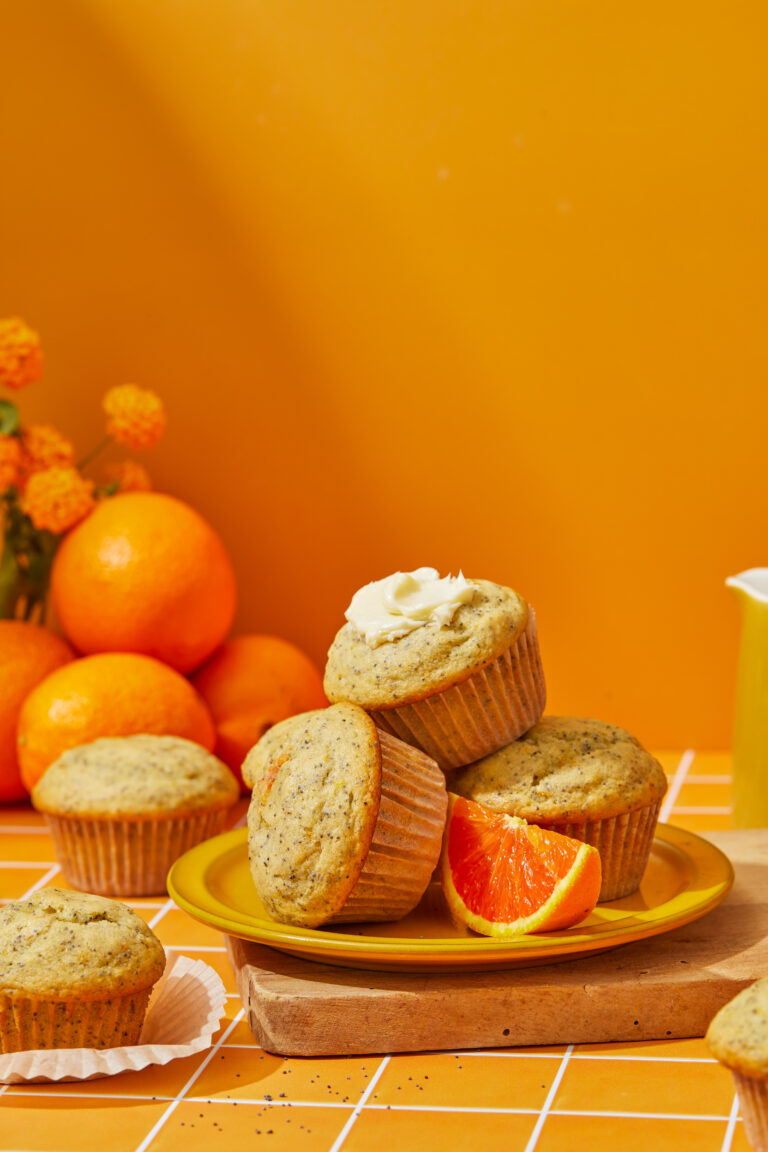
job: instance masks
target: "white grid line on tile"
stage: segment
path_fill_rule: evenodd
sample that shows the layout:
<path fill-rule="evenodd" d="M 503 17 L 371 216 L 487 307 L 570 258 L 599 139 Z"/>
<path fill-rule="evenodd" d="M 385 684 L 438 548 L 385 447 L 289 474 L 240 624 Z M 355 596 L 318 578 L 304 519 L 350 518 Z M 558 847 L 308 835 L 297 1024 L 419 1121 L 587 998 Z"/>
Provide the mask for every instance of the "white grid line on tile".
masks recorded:
<path fill-rule="evenodd" d="M 390 1061 L 390 1056 L 386 1056 L 381 1062 L 353 1111 L 328 1152 L 339 1152 L 349 1132 L 367 1103 L 376 1084 Z"/>
<path fill-rule="evenodd" d="M 148 923 L 148 927 L 153 930 L 162 918 L 175 907 L 173 900 L 170 898 L 159 906 L 159 910 L 154 917 L 152 917 Z"/>
<path fill-rule="evenodd" d="M 731 806 L 706 806 L 684 805 L 676 805 L 672 810 L 672 815 L 676 814 L 681 815 L 709 815 L 728 816 L 732 814 L 732 810 Z"/>
<path fill-rule="evenodd" d="M 538 1118 L 525 1149 L 525 1152 L 533 1152 L 549 1112 L 573 1051 L 573 1045 L 569 1045 L 562 1059 L 551 1086 L 540 1112 Z"/>
<path fill-rule="evenodd" d="M 187 953 L 226 953 L 226 948 L 222 946 L 186 945 L 180 944 L 167 945 L 175 951 Z"/>
<path fill-rule="evenodd" d="M 726 1130 L 721 1148 L 721 1152 L 730 1152 L 736 1125 L 738 1119 L 739 1105 L 738 1095 L 734 1092 L 734 1096 Z"/>
<path fill-rule="evenodd" d="M 24 834 L 47 835 L 49 830 L 46 826 L 18 825 L 0 825 L 0 834 Z"/>
<path fill-rule="evenodd" d="M 681 757 L 662 804 L 659 816 L 660 822 L 665 822 L 669 817 L 695 756 L 695 751 L 691 749 L 685 749 Z"/>
<path fill-rule="evenodd" d="M 570 1060 L 638 1061 L 643 1062 L 672 1063 L 700 1063 L 713 1064 L 717 1063 L 714 1057 L 691 1057 L 664 1055 L 652 1055 L 612 1053 L 584 1053 L 573 1050 Z M 430 1052 L 423 1055 L 447 1055 L 465 1057 L 482 1057 L 512 1059 L 540 1059 L 561 1060 L 564 1053 L 542 1053 L 527 1051 L 492 1051 L 479 1049 L 464 1051 L 455 1050 Z M 653 1041 L 646 1041 L 649 1045 Z"/>
<path fill-rule="evenodd" d="M 200 1105 L 259 1107 L 264 1109 L 311 1108 L 352 1112 L 371 1111 L 488 1115 L 519 1115 L 542 1116 L 543 1109 L 516 1107 L 499 1107 L 371 1103 L 367 1100 L 359 1104 L 300 1099 L 267 1101 L 263 1099 L 209 1097 L 188 1095 L 174 1097 L 161 1095 L 147 1096 L 126 1094 L 112 1096 L 107 1094 L 45 1091 L 36 1089 L 35 1085 L 23 1085 L 23 1092 L 18 1085 L 10 1085 L 15 1090 L 9 1094 L 13 1097 L 52 1097 L 60 1099 L 92 1099 L 107 1100 L 117 1103 L 124 1100 L 140 1100 L 146 1102 L 167 1101 L 175 1107 L 181 1102 Z M 545 1115 L 621 1119 L 643 1119 L 716 1122 L 736 1125 L 740 1121 L 737 1100 L 729 1115 L 646 1111 L 589 1110 L 550 1108 Z M 142 1144 L 134 1152 L 145 1152 L 149 1133 Z M 724 1144 L 720 1152 L 730 1152 Z M 169 1108 L 167 1117 L 173 1113 Z M 202 1065 L 197 1074 L 203 1070 Z"/>
<path fill-rule="evenodd" d="M 204 1059 L 187 1081 L 143 1140 L 136 1148 L 134 1152 L 144 1152 L 184 1098 L 187 1092 L 210 1062 L 219 1049 L 226 1037 L 235 1027 L 244 1015 L 244 1009 L 241 1009 L 229 1026 L 219 1039 L 212 1047 Z"/>
<path fill-rule="evenodd" d="M 52 861 L 0 861 L 0 869 L 38 869 L 48 870 L 52 865 Z"/>
<path fill-rule="evenodd" d="M 32 885 L 31 885 L 20 899 L 26 899 L 36 891 L 46 886 L 49 881 L 60 872 L 60 866 L 56 864 L 49 868 L 47 872 Z"/>
<path fill-rule="evenodd" d="M 730 774 L 709 774 L 689 773 L 686 778 L 686 783 L 693 785 L 711 785 L 729 787 L 731 782 L 731 778 Z"/>

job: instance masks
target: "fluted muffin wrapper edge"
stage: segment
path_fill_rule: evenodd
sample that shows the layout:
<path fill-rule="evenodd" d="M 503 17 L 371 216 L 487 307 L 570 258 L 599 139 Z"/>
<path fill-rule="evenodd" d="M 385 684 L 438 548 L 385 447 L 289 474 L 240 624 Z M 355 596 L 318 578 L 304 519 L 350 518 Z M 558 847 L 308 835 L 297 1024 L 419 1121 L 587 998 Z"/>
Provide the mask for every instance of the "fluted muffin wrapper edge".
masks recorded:
<path fill-rule="evenodd" d="M 153 1064 L 161 1065 L 202 1051 L 210 1047 L 226 1007 L 226 992 L 220 977 L 210 966 L 199 960 L 195 960 L 166 949 L 166 969 L 152 991 L 140 1036 L 134 1044 L 108 1048 L 60 1048 L 17 1051 L 0 1055 L 0 1083 L 51 1082 L 88 1080 L 127 1071 L 136 1071 Z"/>
<path fill-rule="evenodd" d="M 581 822 L 532 821 L 543 827 L 594 846 L 600 854 L 602 875 L 599 902 L 605 902 L 629 895 L 639 887 L 649 858 L 661 805 L 661 798 L 651 804 L 610 818 Z"/>
<path fill-rule="evenodd" d="M 379 735 L 382 764 L 381 801 L 372 841 L 360 874 L 343 906 L 328 922 L 394 921 L 401 919 L 416 906 L 428 887 L 440 854 L 447 809 L 447 794 L 444 775 L 437 764 L 421 751 L 380 730 Z"/>
<path fill-rule="evenodd" d="M 379 728 L 422 750 L 445 770 L 461 767 L 485 756 L 512 742 L 532 727 L 541 717 L 546 703 L 546 690 L 533 609 L 529 609 L 529 618 L 525 629 L 505 651 L 488 665 L 473 672 L 468 678 L 433 695 L 390 709 L 370 710 L 370 714 Z"/>
<path fill-rule="evenodd" d="M 732 1076 L 737 1095 L 748 1141 L 755 1152 L 768 1152 L 768 1081 L 747 1076 L 731 1068 Z"/>
<path fill-rule="evenodd" d="M 44 813 L 54 844 L 55 855 L 65 879 L 77 889 L 110 897 L 146 896 L 166 893 L 166 878 L 171 865 L 190 848 L 224 830 L 230 806 L 186 815 L 146 819 L 112 819 L 92 817 L 78 817 Z"/>

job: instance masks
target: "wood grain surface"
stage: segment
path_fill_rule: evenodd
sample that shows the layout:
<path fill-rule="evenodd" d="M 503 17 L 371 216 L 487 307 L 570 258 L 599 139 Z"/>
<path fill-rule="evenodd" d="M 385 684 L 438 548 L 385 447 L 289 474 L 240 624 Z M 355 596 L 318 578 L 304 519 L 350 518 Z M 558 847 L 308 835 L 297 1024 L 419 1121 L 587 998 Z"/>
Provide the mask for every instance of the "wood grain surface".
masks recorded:
<path fill-rule="evenodd" d="M 715 1012 L 751 981 L 768 973 L 768 830 L 709 832 L 706 837 L 728 855 L 735 867 L 735 884 L 723 904 L 699 920 L 662 935 L 582 959 L 510 971 L 455 974 L 386 973 L 339 968 L 298 958 L 228 936 L 227 947 L 253 1035 L 265 1050 L 286 1055 L 312 1056 L 643 1040 L 702 1035 Z"/>

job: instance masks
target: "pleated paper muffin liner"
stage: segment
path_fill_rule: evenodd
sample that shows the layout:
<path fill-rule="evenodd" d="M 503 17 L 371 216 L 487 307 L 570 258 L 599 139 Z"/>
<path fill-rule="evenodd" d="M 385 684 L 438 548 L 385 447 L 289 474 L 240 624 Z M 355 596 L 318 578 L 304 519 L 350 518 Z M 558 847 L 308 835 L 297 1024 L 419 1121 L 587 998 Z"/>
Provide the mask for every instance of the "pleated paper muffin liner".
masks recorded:
<path fill-rule="evenodd" d="M 661 804 L 660 800 L 652 804 L 611 818 L 578 823 L 534 821 L 544 827 L 594 846 L 600 854 L 602 874 L 599 902 L 609 901 L 631 894 L 639 887 L 649 858 Z"/>
<path fill-rule="evenodd" d="M 734 1084 L 739 1100 L 740 1110 L 743 1118 L 747 1139 L 754 1152 L 768 1152 L 768 1082 L 750 1077 L 731 1069 Z"/>
<path fill-rule="evenodd" d="M 186 815 L 153 819 L 105 819 L 44 814 L 53 839 L 56 857 L 66 881 L 77 889 L 105 896 L 146 896 L 166 893 L 166 876 L 172 864 L 189 849 L 224 830 L 229 807 Z"/>
<path fill-rule="evenodd" d="M 545 708 L 546 690 L 538 643 L 534 611 L 530 609 L 526 628 L 509 648 L 491 663 L 473 673 L 465 680 L 423 699 L 391 709 L 371 710 L 370 714 L 379 728 L 422 750 L 445 770 L 461 767 L 485 756 L 512 742 L 532 727 L 540 718 Z"/>
<path fill-rule="evenodd" d="M 428 887 L 440 853 L 447 809 L 447 795 L 444 776 L 435 762 L 419 750 L 384 732 L 379 731 L 382 762 L 382 781 L 380 807 L 370 848 L 360 875 L 341 910 L 331 918 L 331 922 L 393 921 L 400 919 L 414 908 Z"/>
<path fill-rule="evenodd" d="M 76 1048 L 82 1047 L 101 1048 L 137 1044 L 151 989 L 140 992 L 93 1001 L 74 1000 L 58 1001 L 37 997 L 14 997 L 0 994 L 0 1051 L 6 1053 L 29 1049 Z"/>
<path fill-rule="evenodd" d="M 135 1043 L 109 1048 L 64 1048 L 18 1051 L 0 1056 L 0 1083 L 80 1081 L 141 1069 L 152 1064 L 164 1064 L 209 1048 L 225 1009 L 226 993 L 220 977 L 209 965 L 166 949 L 167 962 L 165 972 L 152 991 L 149 1006 L 140 1035 Z"/>

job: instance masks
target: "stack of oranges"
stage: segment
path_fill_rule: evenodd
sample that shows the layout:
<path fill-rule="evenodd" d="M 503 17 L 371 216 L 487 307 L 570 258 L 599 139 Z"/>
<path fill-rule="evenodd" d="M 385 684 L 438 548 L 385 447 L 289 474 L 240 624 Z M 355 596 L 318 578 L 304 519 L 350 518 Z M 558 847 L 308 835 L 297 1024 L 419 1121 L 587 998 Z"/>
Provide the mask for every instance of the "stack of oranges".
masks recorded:
<path fill-rule="evenodd" d="M 320 674 L 301 651 L 288 642 L 269 636 L 243 636 L 224 644 L 235 613 L 236 593 L 232 564 L 217 534 L 193 508 L 170 496 L 151 492 L 122 494 L 101 503 L 64 537 L 53 563 L 52 601 L 66 641 L 43 627 L 19 621 L 0 621 L 0 801 L 21 800 L 52 761 L 68 748 L 100 738 L 142 732 L 183 736 L 217 752 L 237 773 L 247 750 L 267 727 L 290 714 L 325 704 Z"/>
<path fill-rule="evenodd" d="M 235 614 L 236 592 L 232 566 L 219 536 L 197 512 L 176 498 L 153 492 L 144 466 L 131 459 L 113 465 L 99 485 L 84 472 L 109 441 L 137 451 L 152 447 L 161 438 L 166 420 L 162 402 L 152 390 L 127 383 L 111 388 L 104 397 L 107 439 L 77 464 L 72 444 L 50 425 L 24 425 L 11 400 L 0 399 L 0 510 L 5 546 L 0 548 L 0 615 L 17 617 L 0 620 L 0 803 L 24 798 L 51 762 L 67 749 L 102 737 L 145 733 L 178 735 L 216 751 L 238 775 L 243 757 L 267 727 L 293 713 L 325 705 L 320 673 L 294 645 L 271 636 L 244 636 L 225 644 Z M 21 319 L 0 320 L 0 386 L 15 392 L 39 380 L 43 368 L 39 337 Z M 34 623 L 50 580 L 51 598 L 64 638 Z"/>

